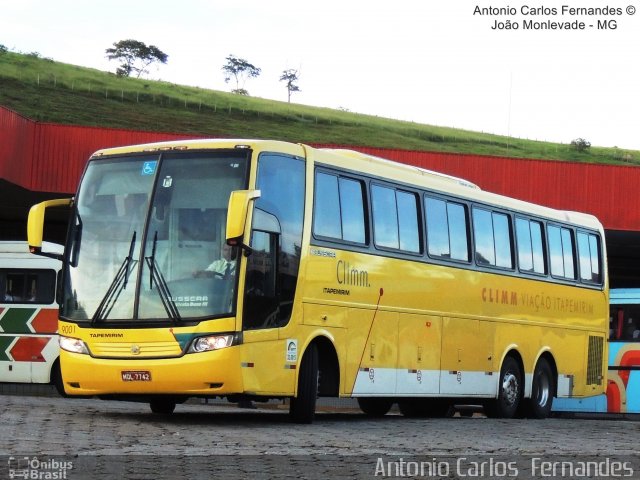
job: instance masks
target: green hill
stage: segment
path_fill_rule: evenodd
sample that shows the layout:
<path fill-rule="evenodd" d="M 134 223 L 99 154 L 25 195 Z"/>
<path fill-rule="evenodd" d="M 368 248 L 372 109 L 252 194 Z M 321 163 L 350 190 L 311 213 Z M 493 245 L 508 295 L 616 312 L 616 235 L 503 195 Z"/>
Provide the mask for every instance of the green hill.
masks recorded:
<path fill-rule="evenodd" d="M 268 138 L 298 142 L 369 146 L 429 151 L 456 152 L 514 157 L 577 161 L 595 163 L 640 164 L 640 152 L 613 148 L 592 147 L 585 152 L 578 152 L 571 145 L 535 141 L 394 120 L 342 111 L 287 103 L 149 80 L 118 77 L 111 73 L 61 63 L 32 54 L 24 55 L 5 51 L 0 54 L 0 104 L 38 121 L 82 125 L 182 133 L 222 137 L 245 137 Z"/>

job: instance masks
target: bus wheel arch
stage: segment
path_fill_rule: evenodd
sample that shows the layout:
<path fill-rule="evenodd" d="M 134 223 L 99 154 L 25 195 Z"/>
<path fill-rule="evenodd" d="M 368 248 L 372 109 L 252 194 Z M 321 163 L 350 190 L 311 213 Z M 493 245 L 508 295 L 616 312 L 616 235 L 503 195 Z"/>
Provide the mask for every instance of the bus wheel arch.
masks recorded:
<path fill-rule="evenodd" d="M 328 397 L 337 397 L 339 394 L 340 378 L 340 368 L 337 353 L 334 345 L 330 339 L 324 336 L 318 336 L 310 343 L 315 345 L 318 351 L 319 382 L 318 389 L 319 396 Z"/>
<path fill-rule="evenodd" d="M 524 389 L 524 370 L 522 357 L 516 349 L 507 352 L 502 360 L 500 372 L 498 380 L 497 397 L 486 401 L 484 406 L 487 416 L 495 418 L 511 418 L 515 417 L 519 406 L 523 399 Z"/>

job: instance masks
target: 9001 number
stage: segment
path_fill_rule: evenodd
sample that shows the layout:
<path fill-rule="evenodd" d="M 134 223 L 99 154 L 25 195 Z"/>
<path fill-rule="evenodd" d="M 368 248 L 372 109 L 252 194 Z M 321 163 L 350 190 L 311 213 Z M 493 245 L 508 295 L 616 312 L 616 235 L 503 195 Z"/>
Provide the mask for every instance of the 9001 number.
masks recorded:
<path fill-rule="evenodd" d="M 74 334 L 75 332 L 75 325 L 62 325 L 60 328 L 60 333 L 67 335 Z"/>

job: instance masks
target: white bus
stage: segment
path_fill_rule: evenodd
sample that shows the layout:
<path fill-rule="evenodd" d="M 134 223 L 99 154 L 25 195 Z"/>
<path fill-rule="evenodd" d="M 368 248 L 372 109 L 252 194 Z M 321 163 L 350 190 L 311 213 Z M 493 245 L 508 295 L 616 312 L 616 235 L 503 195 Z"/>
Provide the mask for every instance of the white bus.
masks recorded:
<path fill-rule="evenodd" d="M 57 328 L 58 316 L 58 306 L 56 302 L 56 287 L 62 262 L 55 259 L 30 254 L 26 242 L 1 241 L 0 246 L 0 382 L 23 383 L 53 383 L 60 392 L 61 387 Z M 47 244 L 51 252 L 62 254 L 63 246 L 55 244 Z"/>

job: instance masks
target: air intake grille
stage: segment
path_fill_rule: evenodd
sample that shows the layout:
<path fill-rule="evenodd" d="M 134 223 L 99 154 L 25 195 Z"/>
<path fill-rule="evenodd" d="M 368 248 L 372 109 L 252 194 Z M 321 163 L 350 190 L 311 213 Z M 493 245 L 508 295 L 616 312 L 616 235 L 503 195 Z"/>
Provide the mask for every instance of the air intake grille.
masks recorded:
<path fill-rule="evenodd" d="M 589 336 L 588 353 L 587 376 L 587 385 L 602 385 L 603 379 L 602 364 L 603 366 L 603 351 L 604 341 L 602 337 L 593 336 Z"/>

